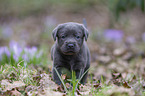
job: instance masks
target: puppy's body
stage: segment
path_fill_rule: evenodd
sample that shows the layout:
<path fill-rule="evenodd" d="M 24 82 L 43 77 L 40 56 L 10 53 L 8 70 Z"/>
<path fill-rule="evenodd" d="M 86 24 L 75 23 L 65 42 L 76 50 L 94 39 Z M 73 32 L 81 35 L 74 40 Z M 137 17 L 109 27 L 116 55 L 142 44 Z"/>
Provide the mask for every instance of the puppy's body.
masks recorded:
<path fill-rule="evenodd" d="M 52 69 L 53 77 L 54 80 L 57 84 L 61 84 L 60 80 L 54 69 L 55 68 L 57 69 L 60 75 L 62 74 L 61 72 L 63 68 L 65 68 L 69 70 L 69 71 L 73 71 L 72 70 L 76 72 L 76 77 L 79 78 L 90 66 L 90 54 L 89 50 L 85 41 L 86 40 L 87 40 L 88 34 L 88 32 L 86 28 L 81 24 L 70 22 L 69 23 L 65 23 L 60 25 L 54 29 L 53 34 L 54 41 L 57 37 L 57 40 L 53 46 L 51 50 L 51 55 L 53 62 L 53 71 Z M 87 77 L 87 72 L 82 79 L 81 82 L 83 85 L 86 81 Z M 85 40 L 84 39 L 85 37 Z"/>

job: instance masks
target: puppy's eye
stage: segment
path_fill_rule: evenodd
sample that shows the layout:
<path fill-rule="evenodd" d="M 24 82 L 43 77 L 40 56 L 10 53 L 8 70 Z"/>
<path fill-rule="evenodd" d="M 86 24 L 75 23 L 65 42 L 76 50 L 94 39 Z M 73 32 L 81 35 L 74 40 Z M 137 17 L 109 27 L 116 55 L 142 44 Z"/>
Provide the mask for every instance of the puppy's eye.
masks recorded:
<path fill-rule="evenodd" d="M 64 35 L 60 37 L 63 39 L 66 37 Z"/>
<path fill-rule="evenodd" d="M 77 39 L 81 38 L 79 37 L 81 36 L 76 36 Z"/>

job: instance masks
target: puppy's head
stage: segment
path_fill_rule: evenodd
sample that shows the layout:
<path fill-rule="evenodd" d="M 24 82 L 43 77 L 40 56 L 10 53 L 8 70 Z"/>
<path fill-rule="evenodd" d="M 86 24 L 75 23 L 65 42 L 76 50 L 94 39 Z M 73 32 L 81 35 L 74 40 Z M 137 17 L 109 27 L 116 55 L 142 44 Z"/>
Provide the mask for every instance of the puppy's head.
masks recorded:
<path fill-rule="evenodd" d="M 54 41 L 56 41 L 57 38 L 57 41 L 59 48 L 63 54 L 68 55 L 72 55 L 79 52 L 85 38 L 86 41 L 88 37 L 88 31 L 84 26 L 84 25 L 78 23 L 70 22 L 68 23 L 60 24 L 54 29 L 52 34 L 53 36 Z"/>

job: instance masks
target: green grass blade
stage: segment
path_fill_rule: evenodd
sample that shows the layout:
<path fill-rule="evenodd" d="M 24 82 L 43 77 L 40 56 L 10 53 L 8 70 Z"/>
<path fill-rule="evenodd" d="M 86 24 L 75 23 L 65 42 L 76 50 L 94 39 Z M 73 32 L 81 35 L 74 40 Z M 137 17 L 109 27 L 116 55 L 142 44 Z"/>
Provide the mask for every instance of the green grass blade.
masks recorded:
<path fill-rule="evenodd" d="M 77 83 L 75 87 L 77 89 L 78 84 L 83 77 L 89 70 L 91 68 L 88 68 L 85 72 L 80 78 Z"/>
<path fill-rule="evenodd" d="M 54 68 L 60 80 L 63 85 L 66 92 L 68 92 L 68 91 L 62 79 L 61 78 L 61 77 L 58 72 L 56 68 Z"/>

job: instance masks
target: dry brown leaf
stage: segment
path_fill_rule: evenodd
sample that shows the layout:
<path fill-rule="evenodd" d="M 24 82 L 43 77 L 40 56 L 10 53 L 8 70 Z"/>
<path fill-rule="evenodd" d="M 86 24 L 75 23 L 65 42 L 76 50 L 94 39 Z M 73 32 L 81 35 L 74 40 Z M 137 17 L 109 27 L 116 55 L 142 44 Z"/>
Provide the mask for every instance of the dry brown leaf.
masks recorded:
<path fill-rule="evenodd" d="M 110 96 L 115 96 L 116 93 L 119 93 L 123 95 L 124 93 L 125 95 L 126 96 L 127 93 L 127 96 L 135 96 L 135 92 L 131 89 L 122 87 L 119 87 L 114 85 L 112 89 L 111 87 L 107 92 L 106 90 L 104 94 L 108 94 Z"/>
<path fill-rule="evenodd" d="M 107 63 L 111 62 L 111 60 L 112 60 L 110 56 L 99 56 L 98 59 L 98 61 L 106 64 Z"/>
<path fill-rule="evenodd" d="M 123 83 L 123 87 L 127 88 L 131 88 L 126 81 L 124 82 Z"/>
<path fill-rule="evenodd" d="M 24 90 L 25 84 L 21 81 L 14 81 L 12 84 L 7 81 L 9 80 L 2 80 L 1 83 L 3 93 L 4 92 L 9 91 L 16 88 L 19 90 Z"/>
<path fill-rule="evenodd" d="M 44 73 L 40 75 L 42 76 L 40 77 L 42 77 L 39 83 L 40 83 L 40 87 L 47 88 L 56 89 L 57 88 L 57 84 L 54 83 L 51 79 L 48 74 Z"/>
<path fill-rule="evenodd" d="M 14 90 L 10 92 L 12 96 L 21 96 L 21 93 L 15 89 Z"/>
<path fill-rule="evenodd" d="M 56 91 L 63 92 L 65 91 L 62 85 L 58 85 L 57 89 L 56 90 Z"/>
<path fill-rule="evenodd" d="M 113 55 L 116 56 L 121 56 L 126 53 L 126 49 L 122 48 L 117 48 L 119 49 L 115 49 L 113 52 Z"/>
<path fill-rule="evenodd" d="M 84 96 L 88 96 L 91 91 L 89 90 L 91 90 L 90 86 L 85 86 L 80 90 L 76 90 L 78 94 L 79 95 Z"/>
<path fill-rule="evenodd" d="M 1 82 L 2 92 L 5 94 L 11 94 L 13 96 L 20 96 L 21 94 L 18 90 L 21 90 L 21 91 L 25 89 L 25 84 L 21 81 L 14 81 L 13 83 L 9 83 L 8 80 L 2 80 Z M 15 89 L 19 89 L 17 90 Z M 14 90 L 13 91 L 13 89 L 14 89 Z"/>
<path fill-rule="evenodd" d="M 19 88 L 17 89 L 22 91 L 23 89 L 24 91 L 25 86 L 25 85 L 26 84 L 21 81 L 14 81 L 12 85 L 14 89 L 15 88 Z"/>
<path fill-rule="evenodd" d="M 49 88 L 48 88 L 44 89 L 44 90 L 43 94 L 38 92 L 38 96 L 66 96 L 66 94 L 64 93 L 53 91 Z"/>
<path fill-rule="evenodd" d="M 133 58 L 134 56 L 135 55 L 131 52 L 127 52 L 127 53 L 123 55 L 122 59 L 124 60 L 128 60 L 127 61 Z"/>
<path fill-rule="evenodd" d="M 26 94 L 27 93 L 31 91 L 32 90 L 37 89 L 35 87 L 30 85 L 29 87 L 28 85 L 25 89 Z"/>
<path fill-rule="evenodd" d="M 11 90 L 13 89 L 11 88 L 13 88 L 11 83 L 7 82 L 9 81 L 5 79 L 6 80 L 2 80 L 1 83 L 2 91 L 5 92 Z"/>

